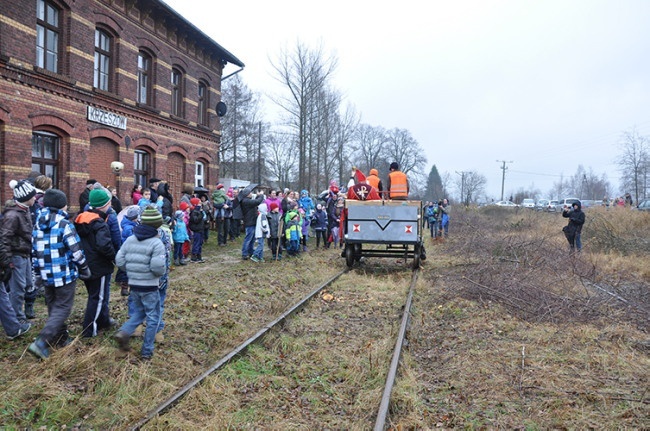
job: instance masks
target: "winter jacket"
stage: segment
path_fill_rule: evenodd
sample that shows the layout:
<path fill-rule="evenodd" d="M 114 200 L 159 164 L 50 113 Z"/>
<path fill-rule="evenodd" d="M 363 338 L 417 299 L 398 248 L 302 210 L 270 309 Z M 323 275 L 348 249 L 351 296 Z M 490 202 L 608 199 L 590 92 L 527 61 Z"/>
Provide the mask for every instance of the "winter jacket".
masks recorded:
<path fill-rule="evenodd" d="M 173 217 L 173 197 L 169 191 L 169 187 L 168 183 L 159 183 L 157 190 L 157 195 L 163 197 L 162 206 L 160 210 L 163 217 L 163 219 L 167 217 Z"/>
<path fill-rule="evenodd" d="M 113 262 L 116 253 L 111 238 L 111 234 L 107 223 L 105 222 L 106 214 L 98 210 L 91 210 L 80 213 L 76 218 L 74 224 L 81 241 L 82 246 L 92 275 L 91 279 L 96 279 L 112 273 L 114 269 Z"/>
<path fill-rule="evenodd" d="M 81 246 L 81 242 L 73 223 L 69 221 L 67 212 L 61 210 L 57 211 L 49 208 L 44 208 L 39 211 L 39 216 L 32 234 L 33 239 L 32 256 L 33 266 L 36 276 L 41 278 L 45 286 L 61 287 L 75 281 L 78 277 L 78 268 L 86 266 L 86 259 Z"/>
<path fill-rule="evenodd" d="M 299 208 L 303 209 L 309 219 L 315 210 L 315 206 L 312 199 L 309 195 L 308 190 L 302 190 L 300 199 L 298 201 Z"/>
<path fill-rule="evenodd" d="M 232 199 L 228 198 L 227 199 L 223 207 L 223 217 L 229 219 L 233 218 L 233 203 Z"/>
<path fill-rule="evenodd" d="M 262 202 L 258 206 L 258 211 L 259 213 L 256 222 L 255 238 L 262 238 L 270 236 L 270 231 L 267 218 L 267 209 L 266 204 Z"/>
<path fill-rule="evenodd" d="M 205 228 L 205 222 L 207 219 L 207 217 L 199 204 L 190 212 L 189 221 L 189 229 L 193 232 L 204 232 Z"/>
<path fill-rule="evenodd" d="M 122 231 L 121 233 L 122 243 L 129 237 L 133 234 L 133 231 L 134 227 L 138 225 L 137 221 L 135 220 L 131 220 L 126 217 L 124 217 L 121 222 L 121 227 Z"/>
<path fill-rule="evenodd" d="M 267 220 L 269 227 L 269 238 L 278 238 L 281 236 L 280 227 L 280 222 L 282 215 L 278 212 L 271 212 L 267 214 Z"/>
<path fill-rule="evenodd" d="M 226 201 L 227 197 L 226 192 L 223 188 L 215 190 L 212 194 L 212 201 L 216 209 L 221 209 L 221 208 Z"/>
<path fill-rule="evenodd" d="M 175 219 L 175 224 L 174 228 L 172 232 L 172 237 L 175 244 L 181 244 L 190 239 L 187 230 L 187 226 L 184 220 L 184 216 L 180 216 Z"/>
<path fill-rule="evenodd" d="M 243 213 L 241 205 L 241 201 L 238 195 L 237 197 L 233 199 L 232 210 L 232 216 L 233 220 L 243 220 Z"/>
<path fill-rule="evenodd" d="M 249 227 L 256 226 L 257 218 L 257 209 L 258 205 L 264 201 L 264 195 L 259 195 L 254 199 L 246 197 L 241 200 L 241 204 L 242 209 L 244 226 Z"/>
<path fill-rule="evenodd" d="M 582 227 L 585 221 L 585 213 L 581 209 L 581 203 L 579 201 L 574 204 L 578 208 L 562 212 L 562 216 L 569 219 L 567 227 L 567 231 L 571 234 L 581 234 Z"/>
<path fill-rule="evenodd" d="M 31 215 L 29 208 L 18 205 L 12 200 L 7 203 L 3 212 L 3 216 L 0 222 L 0 247 L 5 260 L 0 265 L 5 268 L 10 265 L 12 256 L 30 257 L 32 248 L 32 230 L 33 228 Z"/>
<path fill-rule="evenodd" d="M 326 212 L 322 209 L 316 209 L 312 217 L 311 222 L 312 227 L 317 231 L 323 231 L 327 230 L 328 224 L 328 217 Z"/>
<path fill-rule="evenodd" d="M 117 266 L 127 273 L 130 289 L 137 291 L 157 291 L 159 287 L 160 277 L 164 275 L 166 271 L 166 251 L 157 229 L 151 226 L 145 225 L 139 225 L 134 228 L 134 234 L 125 241 L 115 258 Z"/>

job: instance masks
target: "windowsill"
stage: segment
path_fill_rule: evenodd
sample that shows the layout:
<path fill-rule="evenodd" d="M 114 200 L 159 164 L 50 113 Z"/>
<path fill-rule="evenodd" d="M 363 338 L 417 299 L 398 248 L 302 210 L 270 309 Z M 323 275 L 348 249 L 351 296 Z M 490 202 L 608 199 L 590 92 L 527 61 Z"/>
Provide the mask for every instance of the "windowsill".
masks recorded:
<path fill-rule="evenodd" d="M 189 125 L 190 121 L 182 117 L 179 117 L 172 114 L 170 114 L 170 118 L 174 120 L 182 123 L 187 125 L 188 123 Z"/>
<path fill-rule="evenodd" d="M 64 75 L 59 74 L 37 66 L 33 66 L 33 70 L 38 73 L 68 84 L 73 86 L 76 85 L 77 81 L 68 77 Z"/>
<path fill-rule="evenodd" d="M 161 111 L 149 105 L 136 102 L 136 107 L 140 108 L 147 111 L 157 114 L 160 114 Z"/>
<path fill-rule="evenodd" d="M 94 92 L 100 95 L 108 97 L 114 99 L 118 101 L 122 101 L 125 99 L 124 98 L 115 93 L 109 92 L 111 91 L 107 91 L 94 87 L 93 88 L 93 92 Z"/>

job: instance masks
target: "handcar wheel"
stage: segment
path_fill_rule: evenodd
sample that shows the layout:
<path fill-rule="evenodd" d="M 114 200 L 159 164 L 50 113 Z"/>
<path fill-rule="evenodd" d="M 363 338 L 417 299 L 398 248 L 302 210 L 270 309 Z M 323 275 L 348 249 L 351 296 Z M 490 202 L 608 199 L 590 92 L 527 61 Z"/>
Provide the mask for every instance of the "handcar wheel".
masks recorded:
<path fill-rule="evenodd" d="M 359 262 L 362 256 L 362 246 L 361 244 L 357 244 L 355 245 L 354 254 L 354 261 L 355 259 L 358 263 Z"/>
<path fill-rule="evenodd" d="M 350 268 L 353 266 L 354 262 L 354 250 L 352 245 L 346 245 L 345 251 L 346 265 Z"/>
<path fill-rule="evenodd" d="M 421 259 L 421 247 L 419 244 L 415 246 L 414 251 L 414 257 L 412 265 L 413 269 L 417 269 L 420 267 Z"/>

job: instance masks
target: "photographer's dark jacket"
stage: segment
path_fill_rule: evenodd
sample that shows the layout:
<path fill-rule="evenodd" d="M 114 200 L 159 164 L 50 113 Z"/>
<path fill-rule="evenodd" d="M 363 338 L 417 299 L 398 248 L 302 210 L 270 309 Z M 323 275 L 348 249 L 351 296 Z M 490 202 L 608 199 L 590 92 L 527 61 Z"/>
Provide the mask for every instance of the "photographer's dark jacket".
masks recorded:
<path fill-rule="evenodd" d="M 581 209 L 581 205 L 578 201 L 577 203 L 573 204 L 578 207 L 569 211 L 563 211 L 562 216 L 570 219 L 566 228 L 568 233 L 577 234 L 581 234 L 582 227 L 585 221 L 585 213 Z"/>

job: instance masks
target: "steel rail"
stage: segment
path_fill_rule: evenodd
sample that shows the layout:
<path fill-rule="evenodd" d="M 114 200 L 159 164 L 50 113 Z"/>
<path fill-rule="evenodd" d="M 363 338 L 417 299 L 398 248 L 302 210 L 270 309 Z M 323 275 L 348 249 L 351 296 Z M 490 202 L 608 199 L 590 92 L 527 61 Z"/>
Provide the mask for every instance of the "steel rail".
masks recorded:
<path fill-rule="evenodd" d="M 230 362 L 235 357 L 245 352 L 250 345 L 258 341 L 272 329 L 303 308 L 305 304 L 315 297 L 321 291 L 332 283 L 348 270 L 343 270 L 315 289 L 273 321 L 267 324 L 254 335 L 245 341 L 222 358 L 206 371 L 185 385 L 169 398 L 147 414 L 144 418 L 128 429 L 135 431 L 139 430 L 154 418 L 162 414 L 175 404 L 182 398 L 192 389 L 204 380 L 211 374 Z"/>
<path fill-rule="evenodd" d="M 413 272 L 411 283 L 403 314 L 400 328 L 396 342 L 390 367 L 386 380 L 386 384 L 378 412 L 375 424 L 374 431 L 385 431 L 386 419 L 388 412 L 391 395 L 401 356 L 401 353 L 410 319 L 410 311 L 414 292 L 419 270 L 415 269 Z"/>

